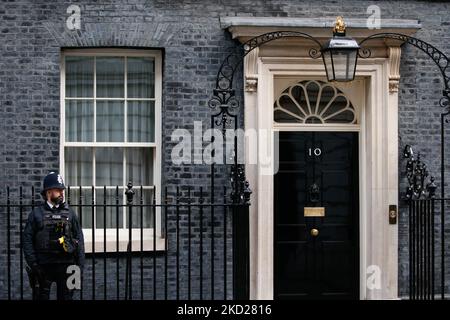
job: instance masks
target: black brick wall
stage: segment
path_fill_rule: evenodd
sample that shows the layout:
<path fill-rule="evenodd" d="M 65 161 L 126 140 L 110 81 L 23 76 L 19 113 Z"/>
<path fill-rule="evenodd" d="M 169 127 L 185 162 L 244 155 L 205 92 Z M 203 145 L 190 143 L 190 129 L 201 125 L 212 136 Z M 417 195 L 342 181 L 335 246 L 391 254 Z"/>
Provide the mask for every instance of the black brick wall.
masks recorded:
<path fill-rule="evenodd" d="M 228 1 L 140 1 L 136 0 L 118 1 L 30 1 L 0 1 L 0 144 L 0 196 L 4 198 L 4 185 L 40 188 L 41 178 L 50 170 L 59 169 L 59 153 L 60 73 L 59 66 L 61 47 L 111 47 L 162 48 L 164 53 L 163 76 L 163 185 L 170 187 L 177 185 L 209 186 L 208 169 L 203 166 L 190 166 L 176 167 L 170 165 L 170 152 L 173 145 L 170 141 L 170 133 L 177 128 L 193 128 L 193 120 L 204 120 L 204 126 L 209 123 L 210 110 L 206 107 L 215 81 L 216 73 L 223 58 L 236 44 L 227 32 L 219 28 L 219 15 L 246 16 L 334 17 L 341 13 L 344 17 L 366 18 L 367 5 L 379 4 L 382 18 L 419 19 L 423 26 L 416 36 L 435 45 L 446 53 L 450 53 L 450 3 L 421 1 L 298 1 L 294 0 L 272 1 L 238 0 Z M 431 172 L 439 179 L 439 107 L 437 103 L 441 92 L 442 83 L 436 68 L 426 55 L 411 47 L 406 47 L 402 54 L 399 109 L 399 132 L 400 146 L 411 144 L 424 153 Z M 407 287 L 407 212 L 403 206 L 400 211 L 399 227 L 400 235 L 399 243 L 400 291 L 405 295 Z M 71 3 L 81 6 L 81 31 L 70 31 L 65 28 L 66 10 Z M 0 232 L 2 261 L 4 257 L 5 232 Z M 2 212 L 0 227 L 4 229 L 6 218 Z M 4 281 L 5 269 L 2 263 L 0 281 Z M 400 174 L 401 190 L 404 190 L 404 175 Z M 402 174 L 404 165 L 402 160 L 398 167 Z M 13 238 L 18 236 L 16 229 Z"/>

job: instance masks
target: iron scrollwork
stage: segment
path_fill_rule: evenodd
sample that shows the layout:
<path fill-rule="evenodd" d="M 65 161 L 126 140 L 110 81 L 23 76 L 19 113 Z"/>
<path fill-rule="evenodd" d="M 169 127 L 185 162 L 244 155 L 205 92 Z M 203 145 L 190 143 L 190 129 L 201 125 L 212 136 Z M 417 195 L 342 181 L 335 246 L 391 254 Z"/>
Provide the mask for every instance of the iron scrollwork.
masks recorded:
<path fill-rule="evenodd" d="M 439 103 L 442 109 L 441 114 L 441 126 L 450 121 L 446 118 L 450 113 L 450 59 L 441 51 L 432 45 L 417 38 L 402 34 L 396 33 L 379 33 L 367 37 L 359 43 L 360 47 L 359 56 L 363 58 L 370 58 L 370 49 L 364 48 L 363 43 L 373 39 L 391 39 L 401 41 L 417 48 L 429 56 L 434 62 L 442 74 L 444 87 L 442 93 Z M 426 167 L 420 160 L 420 153 L 415 160 L 413 154 L 411 147 L 407 146 L 404 153 L 405 157 L 409 159 L 407 165 L 407 173 L 409 185 L 406 196 L 409 199 L 419 198 L 423 196 L 427 196 L 431 198 L 435 198 L 436 185 L 434 181 L 434 177 L 431 177 L 430 182 L 425 186 L 426 190 L 424 189 L 423 174 L 428 174 Z M 441 127 L 441 196 L 443 198 L 445 194 L 445 189 L 444 144 L 444 131 Z"/>
<path fill-rule="evenodd" d="M 250 204 L 250 196 L 252 192 L 249 186 L 249 182 L 245 178 L 245 168 L 243 164 L 239 164 L 237 165 L 233 165 L 231 168 L 230 178 L 233 189 L 231 196 L 234 203 L 239 203 Z"/>
<path fill-rule="evenodd" d="M 311 36 L 305 33 L 292 31 L 278 31 L 263 34 L 251 39 L 239 46 L 225 58 L 220 67 L 216 79 L 216 83 L 212 98 L 209 100 L 208 105 L 215 113 L 213 117 L 217 118 L 215 125 L 222 126 L 222 131 L 226 131 L 226 126 L 231 123 L 230 117 L 232 118 L 236 117 L 239 106 L 239 102 L 236 98 L 235 91 L 233 88 L 233 82 L 236 71 L 241 64 L 246 55 L 256 48 L 268 42 L 283 38 L 292 37 L 296 37 L 308 39 L 314 42 L 318 46 L 310 49 L 309 54 L 311 58 L 317 58 L 321 57 L 321 46 L 320 42 Z"/>
<path fill-rule="evenodd" d="M 209 100 L 208 105 L 213 112 L 211 125 L 221 127 L 224 138 L 227 127 L 231 125 L 234 120 L 235 127 L 237 127 L 239 103 L 233 88 L 233 82 L 236 70 L 238 69 L 246 55 L 256 48 L 268 42 L 282 38 L 293 37 L 308 39 L 314 42 L 317 46 L 310 49 L 309 54 L 311 58 L 317 58 L 321 57 L 321 46 L 320 42 L 311 36 L 305 33 L 292 31 L 277 31 L 260 35 L 251 39 L 239 46 L 225 58 L 219 69 L 216 80 L 216 83 L 212 98 Z M 231 183 L 233 188 L 232 197 L 233 201 L 248 203 L 250 199 L 251 192 L 248 181 L 246 180 L 244 166 L 235 162 L 231 167 Z M 234 150 L 234 155 L 238 154 L 237 150 Z"/>
<path fill-rule="evenodd" d="M 360 57 L 365 58 L 370 57 L 371 53 L 370 49 L 363 46 L 364 42 L 374 39 L 389 39 L 398 40 L 411 45 L 419 49 L 428 55 L 435 63 L 439 69 L 442 75 L 444 83 L 443 95 L 439 102 L 440 105 L 443 109 L 442 113 L 445 115 L 450 114 L 450 59 L 440 50 L 428 43 L 417 38 L 402 34 L 396 33 L 379 33 L 370 36 L 362 40 L 359 44 L 361 48 L 358 53 Z"/>
<path fill-rule="evenodd" d="M 407 200 L 413 200 L 423 198 L 435 198 L 435 194 L 437 187 L 435 179 L 432 175 L 427 183 L 429 173 L 427 169 L 427 165 L 422 161 L 420 153 L 418 153 L 416 158 L 412 148 L 410 145 L 406 145 L 404 151 L 404 156 L 407 160 L 406 169 L 406 173 L 408 184 L 405 196 Z"/>
<path fill-rule="evenodd" d="M 309 52 L 310 58 L 319 58 L 321 55 L 321 45 L 319 41 L 313 37 L 305 33 L 292 31 L 277 31 L 260 35 L 249 40 L 237 48 L 225 58 L 218 71 L 215 88 L 213 92 L 213 97 L 209 100 L 208 105 L 212 110 L 217 111 L 212 116 L 212 126 L 221 126 L 223 135 L 225 135 L 226 127 L 234 120 L 236 125 L 238 114 L 239 103 L 236 97 L 233 87 L 233 81 L 235 73 L 246 55 L 254 49 L 268 42 L 282 38 L 292 37 L 296 37 L 308 39 L 314 42 L 318 48 L 311 48 Z M 370 57 L 371 53 L 370 49 L 363 46 L 364 42 L 374 39 L 389 39 L 398 40 L 416 47 L 427 54 L 436 64 L 440 71 L 443 77 L 444 83 L 443 95 L 440 100 L 439 103 L 443 110 L 442 113 L 443 116 L 450 114 L 450 60 L 444 53 L 433 46 L 419 39 L 407 35 L 396 33 L 378 33 L 365 38 L 359 44 L 361 47 L 357 54 L 362 58 L 366 58 Z M 433 176 L 424 188 L 424 180 L 428 175 L 425 164 L 420 160 L 420 154 L 415 160 L 412 151 L 408 145 L 410 152 L 405 149 L 405 155 L 408 159 L 407 170 L 409 185 L 407 192 L 407 197 L 412 198 L 425 196 L 434 197 L 436 186 Z M 245 199 L 242 193 L 238 198 L 237 194 L 244 192 L 245 188 L 241 187 L 249 184 L 245 179 L 244 169 L 235 163 L 232 169 L 234 177 L 233 184 L 235 199 Z M 440 180 L 443 182 L 443 175 Z"/>

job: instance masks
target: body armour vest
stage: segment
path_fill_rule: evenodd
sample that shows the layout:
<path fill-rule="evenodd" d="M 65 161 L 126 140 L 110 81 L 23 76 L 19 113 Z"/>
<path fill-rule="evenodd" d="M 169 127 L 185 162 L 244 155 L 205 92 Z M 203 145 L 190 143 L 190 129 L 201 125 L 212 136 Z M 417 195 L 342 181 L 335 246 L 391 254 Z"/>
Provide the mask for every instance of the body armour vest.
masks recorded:
<path fill-rule="evenodd" d="M 63 208 L 63 209 L 53 212 L 41 209 L 42 220 L 37 227 L 37 231 L 35 235 L 35 251 L 42 253 L 63 253 L 65 252 L 59 240 L 62 236 L 68 239 L 72 239 L 71 230 L 71 224 L 69 219 L 70 215 L 68 210 Z"/>

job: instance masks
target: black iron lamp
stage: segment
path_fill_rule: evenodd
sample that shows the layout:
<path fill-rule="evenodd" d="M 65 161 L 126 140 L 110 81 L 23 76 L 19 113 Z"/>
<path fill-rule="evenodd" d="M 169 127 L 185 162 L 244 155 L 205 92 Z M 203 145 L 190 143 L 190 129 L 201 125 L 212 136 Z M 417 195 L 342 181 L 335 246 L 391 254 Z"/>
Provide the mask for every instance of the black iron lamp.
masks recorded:
<path fill-rule="evenodd" d="M 321 51 L 328 81 L 337 81 L 342 82 L 351 81 L 354 79 L 356 68 L 358 55 L 358 51 L 360 47 L 357 42 L 353 39 L 345 36 L 345 24 L 342 17 L 337 17 L 335 26 L 333 32 L 333 37 L 322 47 Z"/>

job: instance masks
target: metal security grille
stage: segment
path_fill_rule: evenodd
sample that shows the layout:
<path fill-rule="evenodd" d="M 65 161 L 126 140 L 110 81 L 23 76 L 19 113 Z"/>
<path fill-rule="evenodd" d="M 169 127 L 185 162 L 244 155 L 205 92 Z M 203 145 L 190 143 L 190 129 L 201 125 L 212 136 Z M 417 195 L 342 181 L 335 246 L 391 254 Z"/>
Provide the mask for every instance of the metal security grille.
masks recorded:
<path fill-rule="evenodd" d="M 126 210 L 127 226 L 131 226 L 125 243 L 126 249 L 122 248 L 118 221 L 115 230 L 107 229 L 104 223 L 101 228 L 90 228 L 91 239 L 96 239 L 86 249 L 86 262 L 83 274 L 81 290 L 75 293 L 75 298 L 90 300 L 183 299 L 248 299 L 249 289 L 249 244 L 248 223 L 249 203 L 231 203 L 229 191 L 226 187 L 213 195 L 202 188 L 184 187 L 175 187 L 172 191 L 164 190 L 161 203 L 154 196 L 150 202 L 144 200 L 141 186 L 134 189 L 130 182 L 125 190 L 127 202 L 121 205 L 122 193 L 117 185 L 114 193 L 107 198 L 105 187 L 101 203 L 86 194 L 81 188 L 77 190 L 77 197 L 73 199 L 74 190 L 69 187 L 66 191 L 66 198 L 82 224 L 88 219 L 94 219 L 94 211 L 101 208 L 102 214 L 111 213 L 117 221 L 121 215 L 121 210 Z M 31 299 L 31 291 L 25 270 L 25 264 L 22 247 L 22 234 L 28 213 L 41 203 L 35 200 L 35 191 L 26 194 L 21 186 L 14 190 L 7 188 L 0 202 L 0 216 L 6 219 L 0 224 L 5 229 L 1 232 L 5 237 L 5 241 L 1 241 L 0 248 L 1 278 L 0 299 Z M 153 230 L 144 228 L 144 212 L 149 212 L 154 226 L 160 226 L 159 235 L 146 239 L 144 233 Z M 107 234 L 112 231 L 112 239 Z"/>

